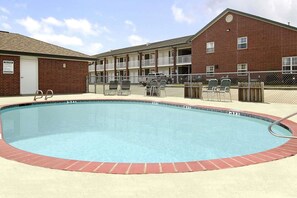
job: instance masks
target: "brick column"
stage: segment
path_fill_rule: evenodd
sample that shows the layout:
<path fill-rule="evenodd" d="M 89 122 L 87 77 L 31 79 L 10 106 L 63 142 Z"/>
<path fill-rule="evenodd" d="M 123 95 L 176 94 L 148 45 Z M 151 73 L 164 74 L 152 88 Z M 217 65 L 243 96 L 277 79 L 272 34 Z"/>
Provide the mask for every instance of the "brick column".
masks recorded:
<path fill-rule="evenodd" d="M 127 53 L 126 58 L 126 78 L 130 77 L 129 76 L 129 56 Z"/>
<path fill-rule="evenodd" d="M 116 62 L 117 58 L 118 57 L 114 56 L 114 77 L 118 76 L 117 75 Z"/>
<path fill-rule="evenodd" d="M 173 72 L 176 72 L 177 66 L 176 67 L 177 62 L 176 57 L 177 59 L 177 50 L 175 46 L 173 49 L 173 54 L 172 52 L 173 58 Z"/>
<path fill-rule="evenodd" d="M 95 76 L 98 76 L 97 67 L 97 59 L 94 63 L 95 67 Z"/>
<path fill-rule="evenodd" d="M 107 77 L 106 66 L 106 58 L 104 58 L 103 67 L 104 83 L 108 82 L 107 81 Z"/>
<path fill-rule="evenodd" d="M 140 52 L 139 55 L 139 74 L 141 77 L 142 73 L 142 52 Z"/>
<path fill-rule="evenodd" d="M 158 50 L 155 50 L 155 71 L 157 74 L 158 70 Z"/>

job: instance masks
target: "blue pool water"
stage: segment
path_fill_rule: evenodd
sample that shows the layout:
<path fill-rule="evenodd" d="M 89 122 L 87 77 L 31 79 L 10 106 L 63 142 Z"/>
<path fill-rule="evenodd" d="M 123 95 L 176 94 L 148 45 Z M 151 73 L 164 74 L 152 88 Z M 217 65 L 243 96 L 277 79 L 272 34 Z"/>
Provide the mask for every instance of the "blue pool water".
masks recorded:
<path fill-rule="evenodd" d="M 273 148 L 285 143 L 287 140 L 272 136 L 267 130 L 269 122 L 249 117 L 232 115 L 225 113 L 194 109 L 190 109 L 169 105 L 139 102 L 109 101 L 95 101 L 93 102 L 61 103 L 33 105 L 9 108 L 1 110 L 3 135 L 6 142 L 17 148 L 39 154 L 68 159 L 107 162 L 174 162 L 213 159 L 237 156 L 254 153 Z M 273 129 L 279 133 L 289 135 L 290 131 L 278 126 Z"/>

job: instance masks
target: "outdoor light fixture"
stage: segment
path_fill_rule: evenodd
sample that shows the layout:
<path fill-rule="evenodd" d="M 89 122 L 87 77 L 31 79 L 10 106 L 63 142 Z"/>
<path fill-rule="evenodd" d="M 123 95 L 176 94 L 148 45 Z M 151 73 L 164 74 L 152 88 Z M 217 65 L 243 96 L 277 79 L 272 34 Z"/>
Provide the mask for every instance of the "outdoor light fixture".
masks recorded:
<path fill-rule="evenodd" d="M 66 63 L 63 63 L 63 68 L 66 68 Z"/>

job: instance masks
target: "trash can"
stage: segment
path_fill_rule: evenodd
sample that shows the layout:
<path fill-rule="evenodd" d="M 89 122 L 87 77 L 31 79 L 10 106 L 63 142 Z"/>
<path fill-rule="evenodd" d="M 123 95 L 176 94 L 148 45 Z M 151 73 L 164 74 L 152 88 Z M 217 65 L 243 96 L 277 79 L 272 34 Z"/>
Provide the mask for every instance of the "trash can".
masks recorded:
<path fill-rule="evenodd" d="M 195 83 L 185 82 L 184 85 L 184 98 L 191 98 L 202 99 L 202 84 L 201 82 Z"/>
<path fill-rule="evenodd" d="M 250 102 L 264 102 L 264 82 L 249 82 L 251 83 L 245 82 L 238 82 L 238 99 L 239 101 Z"/>

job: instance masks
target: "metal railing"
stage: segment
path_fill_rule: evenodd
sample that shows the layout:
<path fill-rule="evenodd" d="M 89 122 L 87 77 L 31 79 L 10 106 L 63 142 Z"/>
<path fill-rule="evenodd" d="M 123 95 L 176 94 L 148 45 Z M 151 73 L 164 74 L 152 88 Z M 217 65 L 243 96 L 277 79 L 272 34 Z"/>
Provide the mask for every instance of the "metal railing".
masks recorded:
<path fill-rule="evenodd" d="M 288 136 L 279 134 L 273 131 L 272 128 L 275 125 L 279 125 L 282 121 L 287 120 L 287 119 L 296 115 L 297 115 L 297 111 L 296 113 L 294 113 L 288 116 L 274 122 L 270 125 L 269 124 L 268 130 L 271 134 L 277 137 L 284 138 L 297 139 L 297 136 Z"/>
<path fill-rule="evenodd" d="M 180 55 L 182 56 L 177 56 L 177 64 L 191 64 L 192 61 L 191 58 L 193 56 L 189 55 Z"/>
<path fill-rule="evenodd" d="M 33 100 L 36 101 L 38 99 L 42 99 L 44 96 L 46 101 L 48 98 L 52 98 L 54 95 L 54 94 L 53 90 L 49 89 L 46 91 L 45 97 L 43 91 L 41 90 L 36 90 L 36 92 L 35 92 Z"/>
<path fill-rule="evenodd" d="M 155 59 L 144 59 L 146 60 L 142 60 L 142 67 L 148 67 L 156 65 L 155 64 Z"/>
<path fill-rule="evenodd" d="M 264 84 L 264 100 L 260 102 L 270 103 L 274 103 L 297 104 L 297 74 L 283 74 L 282 71 L 263 71 L 245 72 L 246 74 L 234 72 L 213 73 L 212 77 L 207 77 L 206 73 L 186 74 L 166 74 L 166 70 L 163 69 L 158 72 L 163 72 L 166 76 L 166 77 L 171 79 L 166 86 L 167 90 L 167 97 L 184 97 L 184 83 L 194 84 L 196 83 L 200 83 L 204 86 L 208 85 L 208 80 L 213 78 L 218 79 L 219 83 L 221 79 L 226 78 L 231 79 L 231 89 L 232 101 L 240 101 L 239 94 L 241 87 L 239 87 L 239 83 L 246 85 L 244 88 L 249 99 L 252 89 L 251 85 L 256 84 Z M 102 88 L 103 83 L 107 83 L 111 80 L 116 80 L 120 81 L 123 79 L 129 79 L 131 82 L 131 94 L 139 95 L 143 95 L 143 85 L 139 83 L 144 79 L 144 80 L 149 76 L 132 75 L 138 72 L 130 69 L 129 76 L 114 76 L 114 72 L 108 72 L 108 76 L 94 76 L 88 77 L 88 81 L 89 91 L 95 93 L 102 93 Z"/>

